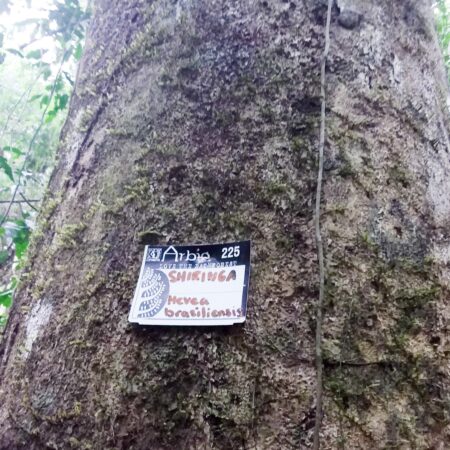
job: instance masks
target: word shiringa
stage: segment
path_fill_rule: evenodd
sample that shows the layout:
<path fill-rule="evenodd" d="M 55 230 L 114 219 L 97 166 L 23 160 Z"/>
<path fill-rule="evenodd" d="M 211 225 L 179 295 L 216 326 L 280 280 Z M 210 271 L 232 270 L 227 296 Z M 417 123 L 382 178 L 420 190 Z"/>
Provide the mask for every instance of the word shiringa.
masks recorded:
<path fill-rule="evenodd" d="M 223 270 L 219 272 L 193 271 L 179 271 L 173 270 L 168 273 L 170 282 L 174 283 L 176 282 L 195 281 L 199 281 L 203 282 L 208 281 L 212 281 L 227 282 L 232 280 L 236 280 L 236 270 L 231 270 L 226 276 L 226 272 Z"/>
<path fill-rule="evenodd" d="M 179 306 L 184 305 L 191 305 L 196 307 L 188 311 L 184 310 L 179 310 L 175 311 L 167 307 L 163 309 L 165 317 L 181 317 L 187 318 L 191 317 L 204 318 L 238 317 L 242 316 L 242 308 L 232 309 L 212 309 L 208 308 L 209 302 L 206 298 L 199 299 L 195 297 L 183 297 L 169 296 L 168 301 L 168 305 L 175 305 Z M 201 306 L 194 306 L 199 305 Z"/>

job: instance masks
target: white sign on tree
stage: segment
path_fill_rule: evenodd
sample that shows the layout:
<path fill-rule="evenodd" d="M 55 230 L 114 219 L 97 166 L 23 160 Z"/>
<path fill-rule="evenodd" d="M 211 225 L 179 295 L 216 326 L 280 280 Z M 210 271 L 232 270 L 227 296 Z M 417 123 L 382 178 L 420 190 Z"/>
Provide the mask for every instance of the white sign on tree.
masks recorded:
<path fill-rule="evenodd" d="M 129 316 L 129 321 L 145 325 L 228 325 L 245 322 L 246 315 L 250 264 L 250 240 L 232 243 L 208 245 L 166 246 L 146 246 L 139 278 Z"/>

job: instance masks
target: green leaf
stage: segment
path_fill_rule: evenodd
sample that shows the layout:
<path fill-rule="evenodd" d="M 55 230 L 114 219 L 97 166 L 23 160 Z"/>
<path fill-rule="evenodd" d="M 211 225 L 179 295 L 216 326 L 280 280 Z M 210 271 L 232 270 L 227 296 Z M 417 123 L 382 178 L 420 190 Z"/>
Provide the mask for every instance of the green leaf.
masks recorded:
<path fill-rule="evenodd" d="M 83 49 L 83 48 L 81 44 L 82 43 L 78 43 L 75 50 L 74 55 L 75 60 L 78 61 L 80 60 L 82 55 Z"/>
<path fill-rule="evenodd" d="M 48 95 L 44 95 L 44 97 L 43 95 L 40 102 L 40 106 L 47 106 L 49 104 L 50 98 Z"/>
<path fill-rule="evenodd" d="M 19 148 L 16 147 L 6 146 L 4 148 L 3 146 L 3 151 L 11 153 L 13 155 L 14 159 L 16 159 L 24 154 L 23 153 Z"/>
<path fill-rule="evenodd" d="M 69 98 L 70 97 L 66 94 L 64 94 L 58 97 L 58 101 L 59 105 L 58 104 L 58 109 L 63 110 L 66 106 L 68 102 Z"/>
<path fill-rule="evenodd" d="M 48 66 L 42 73 L 44 80 L 46 80 L 51 76 L 52 72 L 50 68 Z"/>
<path fill-rule="evenodd" d="M 39 49 L 38 50 L 34 50 L 27 53 L 26 56 L 29 59 L 40 59 L 45 52 L 46 54 L 46 51 Z"/>
<path fill-rule="evenodd" d="M 20 260 L 25 255 L 28 248 L 29 243 L 28 238 L 26 241 L 22 241 L 16 242 L 14 248 L 16 257 Z"/>
<path fill-rule="evenodd" d="M 12 169 L 10 165 L 8 163 L 6 159 L 2 156 L 0 156 L 0 168 L 3 169 L 6 174 L 11 180 L 11 181 L 15 181 L 14 180 Z"/>
<path fill-rule="evenodd" d="M 45 122 L 46 124 L 52 122 L 56 116 L 56 110 L 52 110 L 48 112 L 46 118 L 45 117 Z"/>
<path fill-rule="evenodd" d="M 0 293 L 0 305 L 4 306 L 5 307 L 10 307 L 12 303 L 12 299 L 14 290 L 12 289 L 8 289 Z"/>
<path fill-rule="evenodd" d="M 28 226 L 24 220 L 19 219 L 14 221 L 14 222 L 17 227 L 14 234 L 13 241 L 15 245 L 15 254 L 20 260 L 25 254 L 29 244 L 30 230 Z"/>
<path fill-rule="evenodd" d="M 0 253 L 0 265 L 2 265 L 8 260 L 9 256 L 9 254 L 7 250 L 1 250 Z"/>
<path fill-rule="evenodd" d="M 29 102 L 32 102 L 42 97 L 42 94 L 37 94 L 33 96 L 29 99 Z"/>
<path fill-rule="evenodd" d="M 8 52 L 15 55 L 20 57 L 23 58 L 24 58 L 23 54 L 19 50 L 11 48 L 7 48 L 9 49 L 4 49 Z"/>

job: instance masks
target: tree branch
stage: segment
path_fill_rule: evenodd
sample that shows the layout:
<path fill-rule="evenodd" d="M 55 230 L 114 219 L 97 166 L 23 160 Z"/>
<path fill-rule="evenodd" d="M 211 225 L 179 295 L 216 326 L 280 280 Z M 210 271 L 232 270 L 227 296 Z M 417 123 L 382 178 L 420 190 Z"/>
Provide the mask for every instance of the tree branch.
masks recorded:
<path fill-rule="evenodd" d="M 37 211 L 39 210 L 31 204 L 31 201 L 26 198 L 23 194 L 23 193 L 20 192 L 19 194 L 22 198 L 25 203 L 34 210 Z M 21 201 L 20 203 L 22 203 Z"/>
<path fill-rule="evenodd" d="M 42 201 L 39 199 L 27 199 L 23 200 L 16 200 L 12 201 L 13 204 L 14 203 L 36 203 Z M 0 204 L 7 204 L 11 203 L 11 201 L 12 200 L 2 200 L 1 199 Z"/>

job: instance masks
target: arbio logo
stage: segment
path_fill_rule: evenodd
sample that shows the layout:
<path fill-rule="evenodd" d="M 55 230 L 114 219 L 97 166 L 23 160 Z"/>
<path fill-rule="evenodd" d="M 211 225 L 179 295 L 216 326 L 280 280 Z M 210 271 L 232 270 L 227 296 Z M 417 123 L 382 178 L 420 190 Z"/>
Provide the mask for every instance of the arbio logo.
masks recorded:
<path fill-rule="evenodd" d="M 149 248 L 147 254 L 147 261 L 163 262 L 167 260 L 178 262 L 184 261 L 189 262 L 204 262 L 209 260 L 210 256 L 209 252 L 204 252 L 200 253 L 198 248 L 198 252 L 191 252 L 188 250 L 185 252 L 178 252 L 174 246 L 169 246 L 163 253 L 161 248 Z"/>
<path fill-rule="evenodd" d="M 158 313 L 164 306 L 169 296 L 170 285 L 169 284 L 169 280 L 166 274 L 161 271 L 152 269 L 151 267 L 146 267 L 145 271 L 144 271 L 140 288 L 141 289 L 140 296 L 142 301 L 139 306 L 138 318 L 147 318 L 152 317 Z"/>

